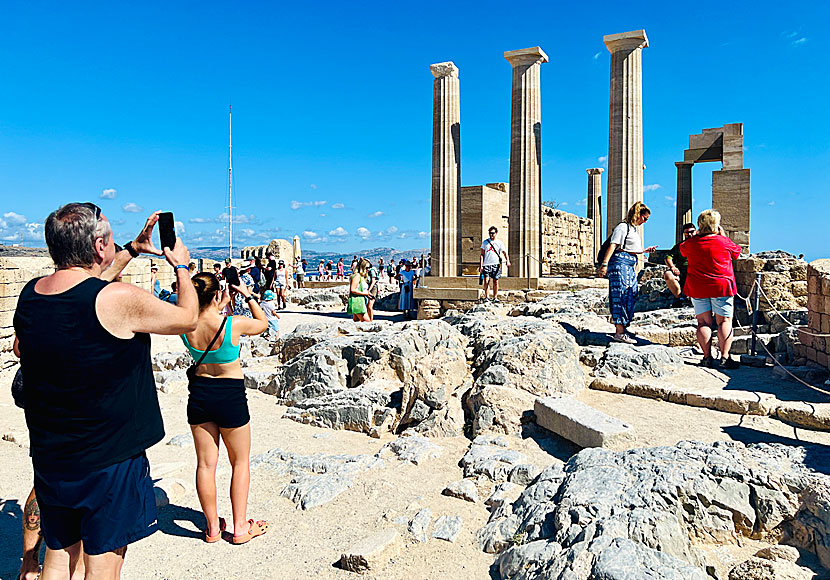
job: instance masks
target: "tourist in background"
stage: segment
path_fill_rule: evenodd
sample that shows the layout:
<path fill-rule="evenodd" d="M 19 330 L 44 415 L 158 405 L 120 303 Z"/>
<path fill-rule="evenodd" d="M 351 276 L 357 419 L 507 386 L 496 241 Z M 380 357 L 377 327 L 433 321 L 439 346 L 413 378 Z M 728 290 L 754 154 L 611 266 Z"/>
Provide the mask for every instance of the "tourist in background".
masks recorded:
<path fill-rule="evenodd" d="M 342 257 L 338 260 L 337 265 L 337 281 L 341 281 L 345 280 L 345 276 L 343 259 Z"/>
<path fill-rule="evenodd" d="M 702 366 L 709 367 L 715 366 L 711 351 L 713 327 L 717 324 L 718 334 L 718 344 L 721 354 L 721 369 L 737 369 L 740 363 L 730 358 L 730 351 L 733 338 L 732 322 L 734 311 L 734 296 L 738 293 L 733 268 L 732 261 L 740 256 L 741 248 L 726 236 L 721 224 L 721 216 L 717 210 L 709 209 L 701 213 L 698 218 L 698 234 L 680 243 L 680 251 L 688 260 L 688 272 L 683 290 L 686 295 L 691 297 L 697 321 L 697 340 L 703 352 Z"/>
<path fill-rule="evenodd" d="M 224 262 L 225 266 L 222 271 L 222 279 L 227 280 L 229 279 L 229 272 L 231 275 L 230 279 L 234 280 L 239 277 L 239 273 L 236 267 L 233 266 L 230 258 L 225 258 Z M 231 269 L 233 272 L 231 273 Z"/>
<path fill-rule="evenodd" d="M 325 274 L 325 265 L 324 260 L 321 259 L 320 261 L 317 269 L 318 273 L 318 281 L 322 281 L 326 278 L 324 278 Z"/>
<path fill-rule="evenodd" d="M 287 271 L 284 260 L 279 260 L 276 268 L 273 286 L 277 303 L 277 309 L 284 309 L 287 307 L 286 300 L 286 295 L 288 283 L 287 276 Z"/>
<path fill-rule="evenodd" d="M 358 258 L 355 254 L 351 263 L 350 268 L 351 272 L 354 272 L 357 266 L 358 262 Z"/>
<path fill-rule="evenodd" d="M 642 240 L 636 228 L 643 225 L 650 217 L 650 209 L 643 203 L 638 201 L 629 208 L 626 219 L 615 227 L 608 241 L 608 247 L 598 270 L 598 276 L 603 277 L 607 275 L 609 282 L 609 304 L 612 321 L 615 325 L 616 333 L 612 336 L 615 341 L 636 345 L 636 339 L 628 335 L 627 330 L 633 317 L 638 291 L 638 285 L 635 269 L 638 259 L 638 255 L 655 251 L 656 245 L 644 249 Z"/>
<path fill-rule="evenodd" d="M 151 269 L 150 284 L 153 293 L 157 298 L 160 297 L 162 291 L 161 284 L 158 278 L 159 267 L 154 264 L 151 264 Z"/>
<path fill-rule="evenodd" d="M 233 315 L 251 318 L 252 314 L 247 305 L 246 295 L 253 292 L 254 282 L 249 273 L 250 266 L 244 266 L 239 274 L 240 286 L 231 286 L 231 294 L 233 301 L 233 307 L 232 311 Z M 237 288 L 245 286 L 247 293 L 241 293 Z"/>
<path fill-rule="evenodd" d="M 367 276 L 367 264 L 363 264 L 363 259 L 350 274 L 350 291 L 347 306 L 347 313 L 352 315 L 353 321 L 358 322 L 367 320 L 366 315 L 367 304 L 365 299 L 369 298 Z"/>
<path fill-rule="evenodd" d="M 672 307 L 677 308 L 681 307 L 686 297 L 683 293 L 683 289 L 687 275 L 688 261 L 680 252 L 679 247 L 682 242 L 695 235 L 697 231 L 695 225 L 691 223 L 683 224 L 682 231 L 683 240 L 674 245 L 665 257 L 665 264 L 668 268 L 664 275 L 664 279 L 668 288 L 674 297 Z"/>
<path fill-rule="evenodd" d="M 263 290 L 269 290 L 273 289 L 273 281 L 276 269 L 276 261 L 273 254 L 268 253 L 266 257 L 266 261 L 264 265 L 263 271 L 265 282 Z"/>
<path fill-rule="evenodd" d="M 191 278 L 197 273 L 197 270 L 196 263 L 191 261 L 188 265 L 189 274 Z"/>
<path fill-rule="evenodd" d="M 396 274 L 394 266 L 394 260 L 390 259 L 390 261 L 387 265 L 386 268 L 386 272 L 389 278 L 389 282 L 390 284 L 394 283 Z"/>
<path fill-rule="evenodd" d="M 297 288 L 304 288 L 305 286 L 304 282 L 305 274 L 305 270 L 307 266 L 306 261 L 298 257 L 296 261 L 295 270 L 296 280 L 297 284 Z"/>
<path fill-rule="evenodd" d="M 400 287 L 399 304 L 399 308 L 403 313 L 405 320 L 409 319 L 416 308 L 415 302 L 413 294 L 416 278 L 411 262 L 405 262 L 403 269 L 399 272 L 398 277 Z"/>
<path fill-rule="evenodd" d="M 257 257 L 252 260 L 251 261 L 253 265 L 249 272 L 250 275 L 254 281 L 254 287 L 253 292 L 260 297 L 266 288 L 265 279 L 263 271 L 264 270 L 261 258 Z"/>
<path fill-rule="evenodd" d="M 369 285 L 368 290 L 369 295 L 367 298 L 367 321 L 374 321 L 374 305 L 379 293 L 380 274 L 378 268 L 375 268 L 368 260 L 362 259 L 361 261 L 365 260 L 368 266 L 367 275 Z"/>
<path fill-rule="evenodd" d="M 119 579 L 127 545 L 155 532 L 158 526 L 153 487 L 145 451 L 163 438 L 164 432 L 151 365 L 150 334 L 177 334 L 195 329 L 198 305 L 188 274 L 189 251 L 178 239 L 174 248 L 164 248 L 164 255 L 183 287 L 178 305 L 163 303 L 138 286 L 104 280 L 110 264 L 125 263 L 140 253 L 162 254 L 150 240 L 159 211 L 151 215 L 138 238 L 116 254 L 111 225 L 95 204 L 72 202 L 51 213 L 45 223 L 45 239 L 56 268 L 54 274 L 29 281 L 21 292 L 14 317 L 15 339 L 13 350 L 21 355 L 21 372 L 25 379 L 23 393 L 42 534 L 47 547 L 41 579 L 67 579 L 79 557 L 85 558 L 86 577 Z M 113 493 L 113 489 L 131 489 L 131 493 Z"/>
<path fill-rule="evenodd" d="M 241 284 L 232 289 L 250 305 L 251 318 L 235 316 L 225 318 L 219 314 L 221 295 L 218 281 L 211 275 L 199 274 L 191 280 L 198 296 L 199 314 L 196 329 L 181 335 L 182 340 L 196 363 L 188 372 L 189 388 L 187 419 L 191 429 L 197 458 L 196 481 L 197 494 L 206 519 L 205 542 L 212 543 L 219 541 L 226 527 L 225 519 L 219 517 L 217 508 L 216 469 L 219 457 L 219 440 L 224 441 L 232 471 L 230 493 L 233 521 L 233 544 L 242 544 L 266 532 L 269 527 L 268 522 L 247 519 L 247 506 L 250 483 L 250 456 L 251 438 L 250 421 L 244 377 L 239 360 L 239 344 L 241 336 L 262 334 L 268 327 L 268 320 L 247 285 Z"/>
<path fill-rule="evenodd" d="M 221 272 L 222 266 L 218 263 L 214 263 L 213 266 L 213 273 L 217 278 L 219 280 L 223 280 L 222 270 Z"/>
<path fill-rule="evenodd" d="M 278 310 L 278 306 L 276 302 L 276 294 L 271 290 L 266 290 L 263 295 L 263 299 L 260 305 L 266 316 L 268 323 L 268 338 L 272 340 L 279 338 L 279 315 L 275 312 Z"/>
<path fill-rule="evenodd" d="M 503 242 L 497 239 L 498 230 L 496 226 L 491 226 L 488 230 L 488 238 L 483 241 L 480 248 L 480 264 L 479 269 L 481 280 L 483 284 L 483 300 L 488 301 L 488 288 L 491 281 L 493 288 L 493 303 L 498 302 L 498 290 L 499 280 L 502 274 L 501 267 L 503 259 L 508 268 L 511 266 L 509 258 L 506 252 L 506 248 Z"/>
<path fill-rule="evenodd" d="M 330 259 L 326 264 L 326 280 L 329 281 L 333 280 L 333 263 Z"/>

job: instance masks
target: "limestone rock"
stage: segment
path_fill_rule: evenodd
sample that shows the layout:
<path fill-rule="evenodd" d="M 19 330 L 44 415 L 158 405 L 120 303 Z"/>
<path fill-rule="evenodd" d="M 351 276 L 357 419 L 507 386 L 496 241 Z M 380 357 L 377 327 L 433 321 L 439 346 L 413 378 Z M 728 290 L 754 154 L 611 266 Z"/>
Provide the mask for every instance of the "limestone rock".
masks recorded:
<path fill-rule="evenodd" d="M 177 435 L 168 440 L 166 444 L 171 446 L 180 447 L 193 447 L 194 444 L 193 441 L 192 433 L 186 433 Z"/>
<path fill-rule="evenodd" d="M 479 500 L 478 493 L 475 483 L 469 479 L 462 479 L 462 480 L 450 483 L 442 492 L 442 495 L 458 498 L 473 503 L 478 503 Z"/>
<path fill-rule="evenodd" d="M 679 353 L 672 348 L 660 345 L 653 345 L 637 346 L 618 343 L 613 343 L 608 348 L 599 364 L 594 370 L 595 376 L 602 377 L 614 376 L 626 378 L 663 377 L 673 374 L 683 366 L 683 360 Z"/>
<path fill-rule="evenodd" d="M 755 557 L 774 561 L 783 561 L 795 563 L 801 555 L 796 547 L 781 545 L 773 545 L 759 550 L 755 555 Z"/>
<path fill-rule="evenodd" d="M 153 356 L 152 365 L 153 371 L 170 371 L 175 370 L 183 372 L 191 365 L 195 362 L 188 352 L 161 352 Z"/>
<path fill-rule="evenodd" d="M 423 508 L 417 512 L 415 516 L 409 521 L 407 529 L 414 537 L 417 542 L 426 542 L 428 539 L 428 531 L 432 518 L 432 511 L 428 508 Z"/>
<path fill-rule="evenodd" d="M 533 482 L 540 474 L 542 470 L 539 466 L 532 464 L 519 464 L 513 466 L 513 467 L 508 475 L 508 482 L 523 486 L 526 486 Z"/>
<path fill-rule="evenodd" d="M 496 482 L 506 481 L 510 473 L 515 465 L 526 463 L 525 456 L 517 451 L 490 444 L 489 440 L 476 438 L 468 451 L 461 460 L 460 464 L 463 469 L 465 477 L 472 477 L 478 475 L 483 475 Z"/>
<path fill-rule="evenodd" d="M 728 576 L 729 580 L 811 580 L 814 575 L 813 571 L 786 560 L 774 560 L 752 557 L 731 569 Z"/>
<path fill-rule="evenodd" d="M 425 460 L 439 457 L 442 451 L 441 447 L 421 435 L 406 432 L 397 438 L 385 444 L 378 453 L 378 457 L 386 457 L 392 455 L 396 457 L 400 460 L 410 462 L 416 465 L 420 464 Z"/>
<path fill-rule="evenodd" d="M 188 380 L 184 370 L 177 369 L 171 370 L 154 371 L 154 378 L 157 390 L 164 393 L 170 393 L 183 391 L 188 388 Z"/>
<path fill-rule="evenodd" d="M 433 528 L 432 537 L 454 543 L 462 527 L 463 522 L 461 516 L 441 516 L 436 519 Z"/>
<path fill-rule="evenodd" d="M 535 412 L 537 423 L 541 426 L 566 439 L 582 447 L 603 447 L 613 449 L 623 449 L 629 447 L 636 439 L 633 427 L 619 420 L 593 408 L 571 397 L 542 397 L 535 402 Z"/>
<path fill-rule="evenodd" d="M 369 433 L 383 415 L 390 401 L 389 394 L 369 388 L 357 388 L 313 398 L 307 398 L 296 402 L 285 411 L 284 417 L 298 422 L 326 428 L 341 429 Z"/>
<path fill-rule="evenodd" d="M 378 570 L 399 552 L 398 532 L 393 529 L 387 529 L 376 533 L 362 540 L 350 548 L 347 552 L 342 554 L 340 560 L 341 568 L 355 572 L 360 572 L 368 570 Z"/>

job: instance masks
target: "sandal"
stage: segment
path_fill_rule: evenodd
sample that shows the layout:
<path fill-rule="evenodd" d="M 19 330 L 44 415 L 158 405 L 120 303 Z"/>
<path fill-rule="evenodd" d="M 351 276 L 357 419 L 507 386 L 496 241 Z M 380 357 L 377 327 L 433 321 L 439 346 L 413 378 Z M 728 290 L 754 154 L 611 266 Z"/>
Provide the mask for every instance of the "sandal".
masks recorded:
<path fill-rule="evenodd" d="M 232 539 L 232 543 L 238 545 L 246 543 L 255 537 L 259 536 L 267 532 L 269 528 L 269 523 L 266 521 L 255 521 L 252 519 L 248 519 L 249 529 L 246 533 L 239 535 L 234 535 Z"/>
<path fill-rule="evenodd" d="M 219 520 L 219 531 L 216 535 L 212 536 L 208 535 L 208 530 L 205 530 L 205 543 L 214 543 L 218 542 L 221 538 L 226 529 L 226 521 L 220 517 Z"/>

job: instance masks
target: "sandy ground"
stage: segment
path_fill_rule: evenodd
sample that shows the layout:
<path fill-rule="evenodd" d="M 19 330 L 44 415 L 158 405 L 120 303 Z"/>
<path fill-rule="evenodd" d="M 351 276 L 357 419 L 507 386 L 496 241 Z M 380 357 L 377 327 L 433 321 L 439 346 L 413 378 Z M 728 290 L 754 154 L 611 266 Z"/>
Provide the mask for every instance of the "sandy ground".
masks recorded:
<path fill-rule="evenodd" d="M 248 517 L 270 520 L 272 527 L 266 535 L 240 547 L 225 542 L 209 545 L 200 540 L 204 523 L 194 486 L 195 455 L 193 449 L 164 445 L 170 437 L 188 432 L 185 414 L 187 392 L 159 393 L 167 437 L 147 452 L 155 475 L 184 480 L 188 491 L 159 512 L 160 532 L 129 547 L 123 573 L 124 579 L 198 579 L 211 577 L 300 579 L 357 577 L 334 566 L 348 546 L 378 530 L 395 527 L 400 533 L 400 552 L 385 568 L 361 576 L 386 580 L 491 578 L 492 556 L 478 550 L 474 532 L 486 522 L 489 514 L 483 503 L 493 485 L 483 481 L 479 487 L 480 503 L 475 504 L 440 495 L 444 486 L 463 477 L 458 462 L 470 445 L 464 437 L 435 440 L 443 448 L 441 456 L 416 466 L 388 460 L 384 467 L 357 475 L 353 486 L 329 503 L 307 511 L 297 510 L 291 501 L 278 495 L 288 479 L 263 469 L 253 471 Z M 749 417 L 587 389 L 578 398 L 635 426 L 640 446 L 669 445 L 684 439 L 705 440 L 778 441 L 794 444 L 807 441 L 830 446 L 830 434 L 795 429 L 766 417 Z M 301 454 L 325 453 L 374 454 L 394 436 L 386 434 L 380 441 L 358 433 L 319 429 L 280 418 L 285 410 L 266 394 L 249 391 L 254 455 L 277 447 Z M 19 565 L 21 507 L 31 487 L 32 476 L 28 450 L 12 442 L 0 441 L 0 553 L 0 580 L 14 579 Z M 410 519 L 421 507 L 430 507 L 434 517 L 453 514 L 463 517 L 463 528 L 455 544 L 435 539 L 420 544 L 407 534 L 400 518 Z M 542 466 L 567 459 L 576 448 L 554 437 L 531 433 L 523 438 L 510 436 L 510 446 L 526 454 L 529 461 Z M 26 433 L 23 413 L 12 404 L 9 386 L 13 371 L 0 372 L 0 433 Z M 346 318 L 345 313 L 304 311 L 295 306 L 282 317 L 281 326 L 284 334 L 302 322 Z M 230 504 L 227 494 L 230 472 L 226 456 L 222 456 L 218 478 L 220 515 L 230 518 Z M 700 381 L 713 386 L 724 378 L 685 369 L 672 380 Z M 183 350 L 178 337 L 154 337 L 153 350 Z M 733 386 L 743 381 L 736 371 L 729 380 Z"/>

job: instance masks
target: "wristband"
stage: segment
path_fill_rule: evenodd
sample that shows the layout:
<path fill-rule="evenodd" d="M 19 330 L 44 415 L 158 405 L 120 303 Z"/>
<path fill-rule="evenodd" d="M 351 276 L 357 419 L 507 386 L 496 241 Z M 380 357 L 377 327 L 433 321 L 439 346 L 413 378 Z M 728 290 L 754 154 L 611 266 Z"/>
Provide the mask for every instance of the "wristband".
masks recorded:
<path fill-rule="evenodd" d="M 254 296 L 249 296 L 244 300 L 247 302 L 254 301 L 256 300 Z"/>
<path fill-rule="evenodd" d="M 133 248 L 132 241 L 130 241 L 123 246 L 123 249 L 127 250 L 129 254 L 132 258 L 136 258 L 140 255 L 138 251 Z"/>
<path fill-rule="evenodd" d="M 178 264 L 180 265 L 176 265 L 175 268 L 176 270 L 181 269 L 189 270 L 188 266 L 183 264 Z"/>
<path fill-rule="evenodd" d="M 608 265 L 608 263 L 604 263 L 600 266 L 603 267 L 607 267 Z"/>

